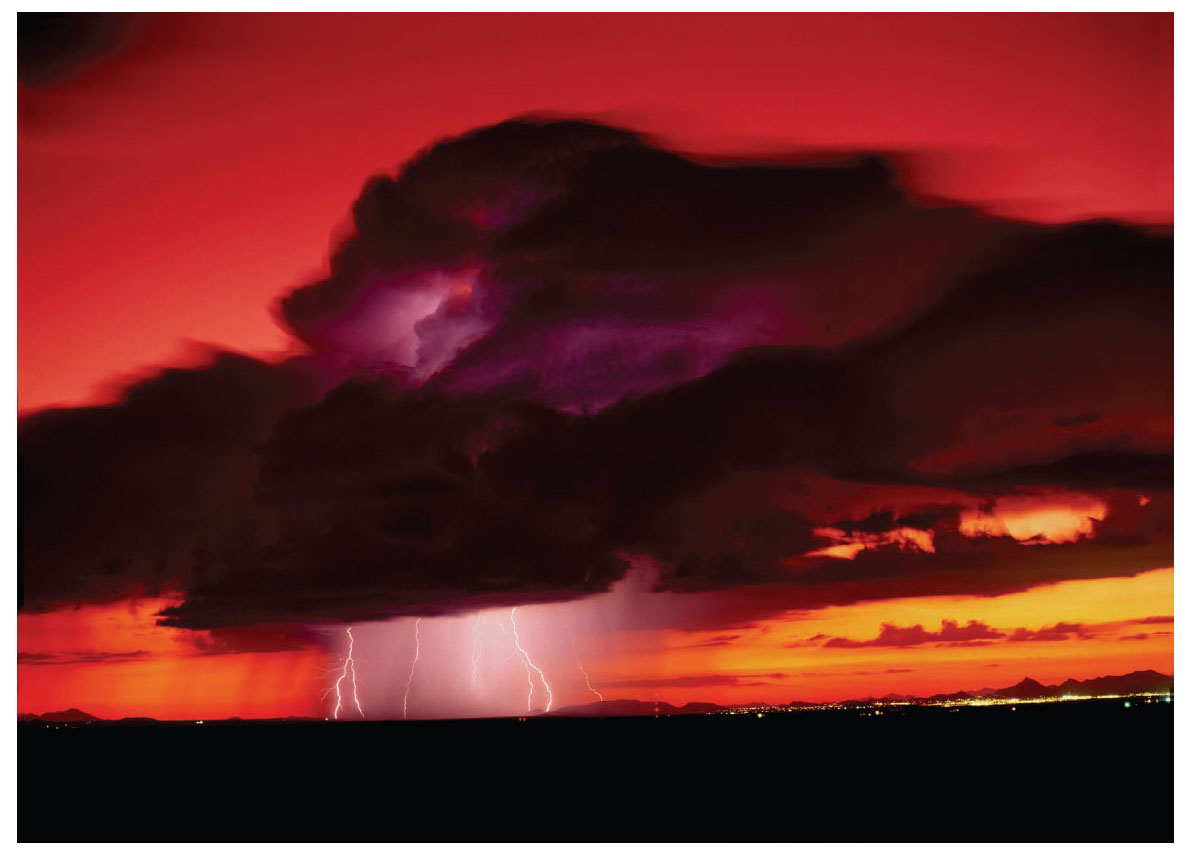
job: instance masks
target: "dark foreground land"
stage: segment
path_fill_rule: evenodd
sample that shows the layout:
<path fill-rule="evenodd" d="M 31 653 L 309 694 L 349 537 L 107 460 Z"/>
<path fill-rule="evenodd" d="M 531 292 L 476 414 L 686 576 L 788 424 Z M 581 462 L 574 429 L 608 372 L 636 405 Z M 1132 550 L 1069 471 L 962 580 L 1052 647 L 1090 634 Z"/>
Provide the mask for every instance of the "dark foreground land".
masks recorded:
<path fill-rule="evenodd" d="M 1160 701 L 1091 701 L 980 708 L 886 708 L 880 716 L 863 710 L 599 719 L 490 720 L 412 723 L 240 722 L 193 724 L 18 724 L 18 839 L 22 841 L 324 841 L 1173 841 L 1173 704 Z"/>

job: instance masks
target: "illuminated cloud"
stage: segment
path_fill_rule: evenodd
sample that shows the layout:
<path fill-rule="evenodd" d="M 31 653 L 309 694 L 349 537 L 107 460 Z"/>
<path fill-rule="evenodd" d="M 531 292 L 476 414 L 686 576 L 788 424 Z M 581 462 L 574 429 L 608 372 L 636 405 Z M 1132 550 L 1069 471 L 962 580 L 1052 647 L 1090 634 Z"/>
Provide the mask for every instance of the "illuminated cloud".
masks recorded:
<path fill-rule="evenodd" d="M 872 535 L 847 533 L 841 530 L 830 528 L 815 529 L 813 534 L 818 537 L 833 540 L 836 544 L 806 553 L 808 557 L 823 556 L 847 559 L 853 559 L 860 551 L 884 545 L 897 545 L 907 549 L 911 549 L 929 553 L 934 552 L 932 532 L 908 528 L 902 528 Z"/>
<path fill-rule="evenodd" d="M 1094 497 L 1078 494 L 1047 493 L 1034 495 L 1004 497 L 993 502 L 989 510 L 967 510 L 960 515 L 960 532 L 970 536 L 1008 536 L 1025 543 L 1062 543 L 1093 535 L 1095 522 L 1103 521 L 1108 513 L 1105 503 Z"/>

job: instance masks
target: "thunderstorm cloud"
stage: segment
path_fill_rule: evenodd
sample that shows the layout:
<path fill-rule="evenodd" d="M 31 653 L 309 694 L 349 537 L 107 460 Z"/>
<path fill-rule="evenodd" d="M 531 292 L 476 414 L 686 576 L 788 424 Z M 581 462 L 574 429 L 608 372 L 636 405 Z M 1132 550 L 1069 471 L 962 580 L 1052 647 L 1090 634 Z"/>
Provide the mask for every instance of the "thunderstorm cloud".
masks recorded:
<path fill-rule="evenodd" d="M 697 163 L 625 130 L 579 121 L 519 120 L 435 144 L 394 175 L 370 179 L 352 208 L 353 234 L 333 252 L 329 275 L 280 297 L 276 315 L 307 352 L 280 364 L 219 352 L 203 368 L 162 370 L 110 405 L 41 411 L 19 422 L 23 607 L 32 611 L 154 592 L 180 596 L 165 623 L 204 630 L 454 612 L 468 607 L 568 599 L 605 590 L 639 560 L 657 564 L 660 590 L 723 593 L 724 614 L 740 622 L 786 610 L 917 595 L 999 594 L 1063 580 L 1135 574 L 1172 563 L 1172 236 L 1107 221 L 1048 226 L 988 217 L 973 209 L 913 199 L 888 160 L 868 153 L 815 164 Z M 973 623 L 932 630 L 888 627 L 870 645 L 922 637 L 961 643 L 1003 638 Z M 1033 635 L 1080 633 L 1058 625 Z"/>

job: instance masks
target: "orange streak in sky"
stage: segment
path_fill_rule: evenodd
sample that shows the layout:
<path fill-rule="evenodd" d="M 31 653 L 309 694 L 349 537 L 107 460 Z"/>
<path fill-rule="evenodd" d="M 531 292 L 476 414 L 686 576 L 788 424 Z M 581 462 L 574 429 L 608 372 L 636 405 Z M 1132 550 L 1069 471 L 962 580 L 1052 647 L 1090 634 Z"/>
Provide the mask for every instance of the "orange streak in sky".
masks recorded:
<path fill-rule="evenodd" d="M 1174 614 L 1174 569 L 1161 569 L 1130 577 L 1070 581 L 998 597 L 923 597 L 859 603 L 764 621 L 747 628 L 698 632 L 640 631 L 615 659 L 597 664 L 609 697 L 655 698 L 677 704 L 698 700 L 727 703 L 835 700 L 894 692 L 919 695 L 1013 685 L 1026 675 L 1048 684 L 1149 668 L 1169 674 L 1174 670 L 1173 624 L 1131 624 L 1141 618 Z M 835 648 L 821 647 L 828 636 L 864 640 L 876 638 L 883 622 L 938 631 L 943 619 L 984 622 L 1008 634 L 1021 626 L 1033 631 L 1060 622 L 1093 624 L 1093 638 L 1061 641 L 1013 642 L 1000 638 L 987 645 Z M 632 687 L 617 684 L 645 677 L 664 680 L 704 675 L 739 677 L 736 685 Z M 739 637 L 724 645 L 704 644 L 726 634 Z M 1143 639 L 1121 638 L 1146 633 Z"/>
<path fill-rule="evenodd" d="M 320 649 L 312 648 L 262 653 L 211 654 L 203 647 L 207 634 L 157 626 L 155 613 L 173 600 L 150 599 L 18 616 L 18 650 L 24 654 L 43 655 L 58 665 L 18 664 L 18 712 L 40 713 L 74 707 L 103 718 L 146 716 L 162 719 L 222 718 L 230 717 L 263 718 L 291 715 L 322 715 L 318 698 L 327 657 Z"/>

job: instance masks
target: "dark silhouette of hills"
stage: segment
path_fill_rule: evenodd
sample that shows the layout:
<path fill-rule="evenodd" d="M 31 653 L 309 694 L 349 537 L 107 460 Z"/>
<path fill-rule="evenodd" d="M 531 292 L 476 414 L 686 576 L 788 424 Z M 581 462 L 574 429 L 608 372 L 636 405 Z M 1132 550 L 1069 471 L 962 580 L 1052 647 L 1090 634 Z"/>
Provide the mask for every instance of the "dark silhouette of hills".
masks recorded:
<path fill-rule="evenodd" d="M 842 705 L 871 705 L 877 702 L 900 702 L 914 704 L 961 702 L 979 698 L 1032 700 L 1062 697 L 1066 695 L 1089 696 L 1173 692 L 1174 678 L 1150 669 L 1116 676 L 1111 675 L 1083 680 L 1068 679 L 1057 685 L 1045 685 L 1027 676 L 1016 684 L 997 690 L 987 688 L 973 692 L 961 691 L 921 697 L 891 693 L 881 698 L 871 697 L 849 700 L 836 703 Z M 785 707 L 794 709 L 820 706 L 824 703 L 793 700 L 785 705 L 770 705 L 760 702 L 727 707 L 715 703 L 694 701 L 678 706 L 665 702 L 630 699 L 614 699 L 566 707 L 539 715 L 549 717 L 625 717 L 661 715 L 715 713 L 743 707 Z M 18 722 L 52 722 L 69 723 L 106 721 L 75 708 L 38 714 L 18 713 Z M 147 717 L 127 717 L 115 722 L 130 724 L 146 724 L 158 721 Z M 318 718 L 286 717 L 277 721 L 294 722 L 316 722 Z M 237 716 L 224 722 L 240 721 Z"/>
<path fill-rule="evenodd" d="M 1029 677 L 1025 677 L 1017 684 L 994 692 L 993 695 L 1008 698 L 1031 699 L 1042 698 L 1051 695 L 1060 696 L 1063 692 L 1053 692 L 1056 688 L 1045 686 Z"/>
<path fill-rule="evenodd" d="M 870 697 L 839 702 L 843 705 L 870 705 L 876 702 L 901 702 L 915 704 L 962 702 L 980 698 L 1033 700 L 1061 697 L 1065 695 L 1091 696 L 1102 695 L 1125 695 L 1153 692 L 1171 692 L 1174 686 L 1173 677 L 1151 670 L 1143 670 L 1117 676 L 1105 676 L 1084 680 L 1067 679 L 1060 684 L 1048 686 L 1026 676 L 1016 684 L 1000 689 L 985 688 L 974 692 L 960 691 L 923 697 L 891 693 L 880 698 Z M 618 699 L 562 708 L 553 712 L 548 716 L 642 716 L 656 714 L 715 713 L 738 707 L 769 707 L 761 702 L 729 707 L 707 702 L 691 702 L 679 707 L 663 702 Z M 822 703 L 793 700 L 784 706 L 793 709 L 820 706 Z"/>
<path fill-rule="evenodd" d="M 1108 695 L 1125 695 L 1154 692 L 1169 692 L 1173 690 L 1173 677 L 1151 670 L 1143 670 L 1117 676 L 1105 676 L 1084 680 L 1069 679 L 1057 685 L 1045 685 L 1029 677 L 1024 677 L 1019 683 L 1000 689 L 983 689 L 972 693 L 964 691 L 937 694 L 926 697 L 902 696 L 892 693 L 880 699 L 871 697 L 846 701 L 841 704 L 871 704 L 876 701 L 899 701 L 911 703 L 941 703 L 965 701 L 980 698 L 1034 700 L 1038 699 L 1057 698 L 1067 695 L 1087 696 Z M 807 704 L 792 702 L 791 707 Z"/>
<path fill-rule="evenodd" d="M 1069 679 L 1055 686 L 1046 686 L 1027 677 L 1014 686 L 995 691 L 991 694 L 1003 698 L 1016 698 L 1029 699 L 1059 697 L 1065 695 L 1124 695 L 1154 692 L 1169 692 L 1173 690 L 1173 677 L 1151 670 L 1143 670 L 1117 676 L 1103 676 L 1082 681 Z"/>
<path fill-rule="evenodd" d="M 1067 680 L 1055 688 L 1062 693 L 1097 695 L 1123 694 L 1154 692 L 1169 692 L 1173 690 L 1173 677 L 1150 670 L 1136 671 L 1120 676 L 1104 676 L 1083 681 Z"/>
<path fill-rule="evenodd" d="M 672 714 L 684 712 L 694 713 L 712 712 L 701 708 L 724 709 L 710 703 L 695 702 L 680 708 L 665 702 L 644 701 L 633 699 L 619 699 L 615 700 L 599 701 L 588 704 L 564 707 L 543 716 L 573 716 L 643 716 L 656 714 Z M 693 705 L 701 709 L 686 710 Z"/>
<path fill-rule="evenodd" d="M 969 700 L 975 697 L 974 695 L 964 691 L 957 692 L 944 694 L 945 693 L 938 694 L 928 697 L 927 701 L 936 702 L 941 702 L 964 701 Z"/>
<path fill-rule="evenodd" d="M 18 721 L 34 721 L 71 723 L 78 722 L 96 722 L 105 721 L 100 718 L 87 713 L 76 708 L 70 708 L 62 711 L 48 712 L 39 715 L 26 713 L 18 715 Z"/>

